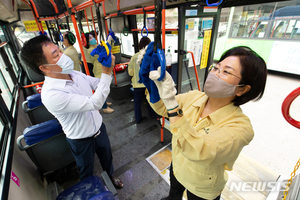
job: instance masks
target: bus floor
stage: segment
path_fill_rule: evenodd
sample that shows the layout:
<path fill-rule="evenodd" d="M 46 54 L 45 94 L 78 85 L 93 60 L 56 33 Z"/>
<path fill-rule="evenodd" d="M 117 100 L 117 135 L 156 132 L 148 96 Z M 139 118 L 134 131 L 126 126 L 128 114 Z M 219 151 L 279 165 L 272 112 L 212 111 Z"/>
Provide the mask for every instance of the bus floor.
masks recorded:
<path fill-rule="evenodd" d="M 112 102 L 111 108 L 115 110 L 112 114 L 107 114 L 100 110 L 104 122 L 106 126 L 110 141 L 113 155 L 114 175 L 119 177 L 123 182 L 125 186 L 121 189 L 117 189 L 117 194 L 114 199 L 121 199 L 119 200 L 131 199 L 135 200 L 140 199 L 150 199 L 148 200 L 160 199 L 168 195 L 169 185 L 146 160 L 149 156 L 158 151 L 171 142 L 171 134 L 168 130 L 164 129 L 164 142 L 161 144 L 160 137 L 160 123 L 158 118 L 153 118 L 148 115 L 146 99 L 142 102 L 142 114 L 147 118 L 143 119 L 138 125 L 135 120 L 133 96 L 129 98 L 121 100 L 113 100 L 108 98 L 107 102 Z M 79 181 L 78 169 L 75 164 L 74 165 L 54 175 L 54 179 L 60 186 L 62 190 L 66 189 Z M 101 177 L 102 169 L 97 156 L 95 156 L 94 175 Z"/>

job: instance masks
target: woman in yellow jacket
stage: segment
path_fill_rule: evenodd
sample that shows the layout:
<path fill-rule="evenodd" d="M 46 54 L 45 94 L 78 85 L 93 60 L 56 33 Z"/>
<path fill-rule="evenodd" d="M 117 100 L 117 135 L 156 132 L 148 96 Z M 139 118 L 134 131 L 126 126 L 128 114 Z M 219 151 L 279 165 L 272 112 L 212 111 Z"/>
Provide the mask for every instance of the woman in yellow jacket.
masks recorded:
<path fill-rule="evenodd" d="M 63 50 L 65 55 L 69 56 L 72 60 L 74 63 L 74 70 L 80 71 L 80 67 L 78 53 L 74 46 L 72 45 L 74 45 L 76 41 L 76 37 L 75 36 L 72 32 L 68 31 L 63 34 L 64 41 L 63 39 L 63 45 L 66 47 Z"/>
<path fill-rule="evenodd" d="M 128 65 L 128 74 L 133 77 L 132 78 L 131 80 L 134 91 L 134 99 L 135 119 L 137 123 L 141 122 L 143 118 L 142 115 L 142 111 L 141 107 L 143 99 L 145 99 L 145 91 L 146 89 L 144 84 L 137 81 L 139 81 L 139 77 L 140 63 L 137 62 L 139 56 L 144 49 L 151 41 L 148 37 L 142 37 L 139 43 L 139 49 L 140 51 L 132 56 Z M 155 117 L 155 113 L 148 103 L 148 113 L 151 117 Z"/>
<path fill-rule="evenodd" d="M 251 100 L 257 100 L 262 97 L 266 83 L 267 71 L 266 65 L 263 59 L 251 49 L 247 47 L 242 46 L 233 48 L 224 53 L 219 61 L 212 69 L 208 75 L 204 87 L 204 92 L 196 91 L 175 95 L 176 91 L 172 78 L 167 72 L 163 81 L 156 81 L 160 76 L 160 69 L 150 72 L 149 78 L 154 81 L 158 89 L 161 100 L 151 105 L 157 113 L 163 116 L 169 117 L 171 133 L 172 133 L 172 163 L 170 169 L 170 180 L 171 184 L 169 196 L 162 199 L 167 200 L 181 200 L 184 190 L 187 190 L 188 200 L 220 199 L 221 193 L 225 186 L 228 176 L 226 170 L 233 170 L 233 165 L 242 149 L 246 145 L 248 145 L 255 135 L 249 119 L 242 111 L 239 106 Z"/>

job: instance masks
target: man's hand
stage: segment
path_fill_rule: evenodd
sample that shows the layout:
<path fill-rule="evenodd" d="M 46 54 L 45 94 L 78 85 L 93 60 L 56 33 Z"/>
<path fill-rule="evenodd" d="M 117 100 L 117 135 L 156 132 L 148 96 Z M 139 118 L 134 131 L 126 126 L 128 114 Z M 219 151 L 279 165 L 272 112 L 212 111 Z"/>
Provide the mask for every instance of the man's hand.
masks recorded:
<path fill-rule="evenodd" d="M 102 65 L 102 73 L 104 73 L 110 75 L 111 75 L 113 69 L 115 65 L 115 57 L 112 53 L 111 55 L 112 60 L 111 64 L 111 67 L 106 67 Z"/>

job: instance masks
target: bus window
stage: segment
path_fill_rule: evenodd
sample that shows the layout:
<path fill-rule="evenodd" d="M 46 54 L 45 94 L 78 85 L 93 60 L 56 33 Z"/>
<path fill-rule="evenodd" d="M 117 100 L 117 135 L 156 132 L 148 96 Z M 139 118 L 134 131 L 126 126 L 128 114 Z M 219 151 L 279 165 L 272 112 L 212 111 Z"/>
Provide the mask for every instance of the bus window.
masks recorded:
<path fill-rule="evenodd" d="M 250 34 L 250 37 L 263 38 L 265 34 L 268 23 L 268 21 L 261 21 L 263 22 L 258 22 L 256 23 L 260 25 L 256 25 L 258 26 L 254 29 L 253 33 Z"/>
<path fill-rule="evenodd" d="M 218 30 L 218 37 L 224 36 L 226 33 L 228 26 L 228 22 L 230 14 L 230 8 L 222 8 L 221 13 L 221 14 Z"/>
<path fill-rule="evenodd" d="M 19 39 L 18 40 L 22 47 L 24 43 L 28 40 L 36 36 L 39 33 L 33 32 L 27 32 L 23 23 L 22 22 L 18 22 L 16 23 L 17 25 L 15 29 L 14 28 L 14 32 L 15 36 Z"/>
<path fill-rule="evenodd" d="M 299 40 L 300 36 L 300 21 L 297 20 L 295 23 L 293 33 L 292 31 L 291 38 L 298 38 Z"/>
<path fill-rule="evenodd" d="M 0 83 L 2 94 L 1 94 L 5 102 L 7 107 L 10 108 L 12 101 L 12 94 L 14 86 L 13 82 L 7 70 L 6 71 L 6 66 L 4 61 L 2 58 L 2 56 L 0 56 L 0 79 L 1 79 Z M 1 48 L 3 48 L 2 46 Z"/>
<path fill-rule="evenodd" d="M 232 30 L 231 37 L 249 37 L 251 33 L 251 29 L 249 24 L 251 23 L 248 22 L 238 22 L 233 24 L 233 28 Z"/>
<path fill-rule="evenodd" d="M 297 34 L 298 28 L 296 28 L 296 20 L 278 20 L 273 22 L 272 30 L 269 35 L 270 38 L 293 38 L 292 35 L 294 34 L 295 36 L 294 38 L 297 38 Z M 295 33 L 296 30 L 296 34 L 293 33 Z"/>
<path fill-rule="evenodd" d="M 122 53 L 126 55 L 133 56 L 135 53 L 133 45 L 134 44 L 133 39 L 132 33 L 128 33 L 128 36 L 126 36 L 122 33 L 118 33 L 120 34 L 116 35 L 120 38 Z"/>

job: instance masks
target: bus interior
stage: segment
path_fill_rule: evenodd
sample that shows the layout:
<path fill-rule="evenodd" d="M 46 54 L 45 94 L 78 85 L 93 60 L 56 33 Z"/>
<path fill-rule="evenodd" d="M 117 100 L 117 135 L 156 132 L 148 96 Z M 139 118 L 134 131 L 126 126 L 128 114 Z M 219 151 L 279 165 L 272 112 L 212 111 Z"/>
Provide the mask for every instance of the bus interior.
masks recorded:
<path fill-rule="evenodd" d="M 159 116 L 147 116 L 138 124 L 135 119 L 131 78 L 126 69 L 131 58 L 138 51 L 138 42 L 143 36 L 147 36 L 158 44 L 163 52 L 172 49 L 172 65 L 167 69 L 176 84 L 177 93 L 183 93 L 192 90 L 202 90 L 210 66 L 219 59 L 222 52 L 238 43 L 232 40 L 253 39 L 260 39 L 257 44 L 267 37 L 291 39 L 297 46 L 300 37 L 299 16 L 300 1 L 296 0 L 295 12 L 289 16 L 283 13 L 283 8 L 264 17 L 260 14 L 250 15 L 248 11 L 240 10 L 241 7 L 254 6 L 259 4 L 282 3 L 287 1 L 261 0 L 248 1 L 240 0 L 222 0 L 215 2 L 211 0 L 142 0 L 138 1 L 124 0 L 2 0 L 0 4 L 0 37 L 1 89 L 0 104 L 1 134 L 0 145 L 1 149 L 0 160 L 1 165 L 0 198 L 12 200 L 17 199 L 25 200 L 38 199 L 44 200 L 65 199 L 130 199 L 134 200 L 143 199 L 153 200 L 160 199 L 168 195 L 170 182 L 169 169 L 172 158 L 170 123 L 167 118 Z M 92 31 L 96 33 L 97 44 L 106 39 L 111 30 L 119 40 L 114 45 L 112 51 L 116 58 L 108 101 L 113 103 L 114 112 L 110 114 L 99 111 L 107 128 L 112 150 L 115 175 L 121 177 L 125 187 L 117 190 L 109 180 L 106 172 L 102 170 L 99 159 L 95 156 L 94 176 L 85 181 L 79 181 L 79 172 L 72 154 L 66 142 L 66 137 L 56 119 L 41 102 L 40 91 L 45 77 L 29 69 L 18 56 L 25 41 L 45 33 L 60 48 L 64 47 L 61 38 L 65 31 L 72 31 L 76 37 L 75 47 L 83 68 L 89 73 L 83 48 L 84 42 L 83 34 Z M 289 177 L 285 177 L 248 156 L 241 154 L 235 164 L 234 170 L 229 172 L 230 177 L 221 197 L 222 200 L 282 199 Z M 289 116 L 289 108 L 295 98 L 300 94 L 299 89 L 290 94 L 282 107 L 284 117 L 291 125 L 300 128 L 299 122 Z M 294 200 L 300 198 L 299 175 L 294 174 L 286 199 Z M 268 62 L 267 57 L 276 55 L 274 54 L 263 55 L 263 50 L 254 43 L 247 45 L 260 54 Z M 248 183 L 249 192 L 240 191 L 237 187 L 230 187 L 236 182 Z M 300 74 L 300 69 L 296 72 L 275 68 L 271 70 Z M 142 104 L 142 112 L 147 114 L 147 104 L 145 98 Z M 267 183 L 271 183 L 263 188 L 258 183 Z M 73 194 L 83 195 L 78 198 Z M 183 199 L 187 199 L 185 192 Z"/>

